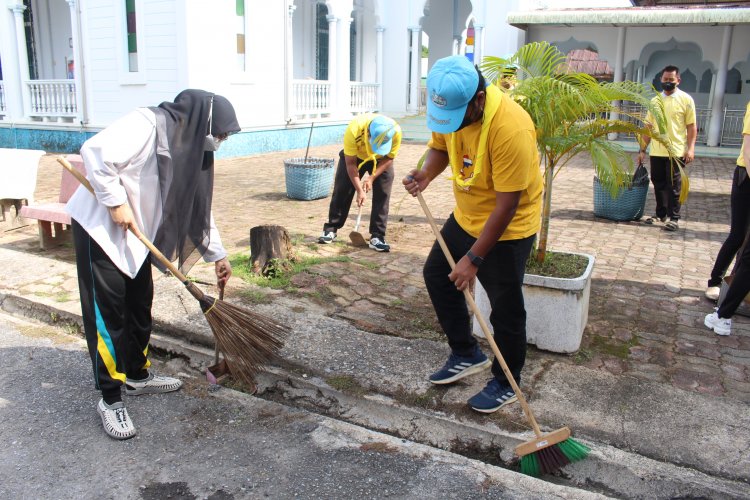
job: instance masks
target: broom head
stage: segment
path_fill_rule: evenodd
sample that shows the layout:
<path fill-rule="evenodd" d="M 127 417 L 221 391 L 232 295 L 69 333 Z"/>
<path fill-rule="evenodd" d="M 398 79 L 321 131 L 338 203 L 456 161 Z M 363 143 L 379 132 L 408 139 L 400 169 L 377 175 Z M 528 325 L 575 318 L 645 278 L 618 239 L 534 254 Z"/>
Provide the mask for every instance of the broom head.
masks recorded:
<path fill-rule="evenodd" d="M 200 306 L 215 337 L 218 348 L 222 352 L 231 372 L 250 388 L 255 387 L 254 376 L 266 365 L 276 358 L 288 333 L 288 328 L 271 318 L 242 308 L 204 294 L 199 300 Z"/>
<path fill-rule="evenodd" d="M 564 427 L 517 446 L 515 450 L 516 454 L 521 457 L 521 470 L 524 474 L 535 476 L 552 473 L 570 463 L 581 460 L 587 456 L 590 451 L 588 447 L 571 438 L 571 432 L 568 427 Z"/>
<path fill-rule="evenodd" d="M 368 243 L 364 237 L 361 233 L 356 231 L 352 231 L 349 235 L 351 241 L 354 246 L 359 247 L 363 247 L 368 246 Z"/>

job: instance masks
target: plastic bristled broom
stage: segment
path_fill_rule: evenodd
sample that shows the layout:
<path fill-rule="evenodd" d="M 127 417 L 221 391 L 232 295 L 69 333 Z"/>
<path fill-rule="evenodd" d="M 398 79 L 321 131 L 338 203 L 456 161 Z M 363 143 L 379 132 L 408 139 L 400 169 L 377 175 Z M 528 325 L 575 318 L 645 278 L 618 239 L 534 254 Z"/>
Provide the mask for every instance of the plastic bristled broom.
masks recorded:
<path fill-rule="evenodd" d="M 515 450 L 516 455 L 520 457 L 521 471 L 525 474 L 533 476 L 555 472 L 565 465 L 585 458 L 590 451 L 588 447 L 571 438 L 571 430 L 566 426 L 548 433 L 543 433 L 540 428 L 529 405 L 509 369 L 495 341 L 483 316 L 480 312 L 468 288 L 463 290 L 466 301 L 476 317 L 491 348 L 518 400 L 537 438 L 518 445 Z M 437 240 L 451 268 L 455 268 L 455 263 L 420 191 L 417 197 L 430 224 Z"/>

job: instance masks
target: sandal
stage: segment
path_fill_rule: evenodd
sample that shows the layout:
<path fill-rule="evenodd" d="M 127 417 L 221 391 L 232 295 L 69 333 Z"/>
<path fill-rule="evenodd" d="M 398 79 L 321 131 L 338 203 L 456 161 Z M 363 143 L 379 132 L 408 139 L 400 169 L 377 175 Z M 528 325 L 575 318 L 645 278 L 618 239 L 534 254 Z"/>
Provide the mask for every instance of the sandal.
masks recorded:
<path fill-rule="evenodd" d="M 644 220 L 644 224 L 652 225 L 665 222 L 666 218 L 666 217 L 662 218 L 655 215 L 653 215 Z"/>

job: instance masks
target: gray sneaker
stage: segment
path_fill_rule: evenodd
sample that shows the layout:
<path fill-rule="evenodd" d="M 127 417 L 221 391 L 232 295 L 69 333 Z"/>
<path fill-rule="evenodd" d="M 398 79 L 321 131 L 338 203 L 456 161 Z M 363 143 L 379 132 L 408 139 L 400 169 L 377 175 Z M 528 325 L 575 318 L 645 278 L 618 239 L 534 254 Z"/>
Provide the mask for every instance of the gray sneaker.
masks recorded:
<path fill-rule="evenodd" d="M 111 437 L 115 439 L 122 440 L 132 438 L 136 433 L 134 426 L 123 403 L 119 402 L 108 405 L 101 398 L 97 406 L 97 410 L 101 418 L 105 432 Z"/>
<path fill-rule="evenodd" d="M 182 381 L 176 378 L 151 374 L 146 379 L 138 380 L 126 379 L 125 389 L 126 394 L 131 395 L 162 393 L 172 392 L 180 389 L 182 385 Z"/>

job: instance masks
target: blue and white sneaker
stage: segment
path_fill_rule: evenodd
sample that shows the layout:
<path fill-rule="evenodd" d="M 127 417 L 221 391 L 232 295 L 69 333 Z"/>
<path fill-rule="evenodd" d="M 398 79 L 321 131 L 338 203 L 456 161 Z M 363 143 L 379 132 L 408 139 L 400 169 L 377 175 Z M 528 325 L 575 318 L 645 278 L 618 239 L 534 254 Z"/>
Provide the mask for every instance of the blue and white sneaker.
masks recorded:
<path fill-rule="evenodd" d="M 438 371 L 432 374 L 428 379 L 434 384 L 448 384 L 468 376 L 479 372 L 491 366 L 491 362 L 481 350 L 477 349 L 476 355 L 468 357 L 463 357 L 451 354 L 443 367 Z"/>
<path fill-rule="evenodd" d="M 336 232 L 330 231 L 326 232 L 325 230 L 319 238 L 318 242 L 321 244 L 329 244 L 333 242 L 336 238 Z"/>
<path fill-rule="evenodd" d="M 509 385 L 500 383 L 494 376 L 487 384 L 484 389 L 468 400 L 468 404 L 473 410 L 484 413 L 491 413 L 496 411 L 506 405 L 518 400 L 513 390 Z"/>
<path fill-rule="evenodd" d="M 383 240 L 377 237 L 373 237 L 369 243 L 369 248 L 375 250 L 379 252 L 389 252 L 390 246 Z"/>

